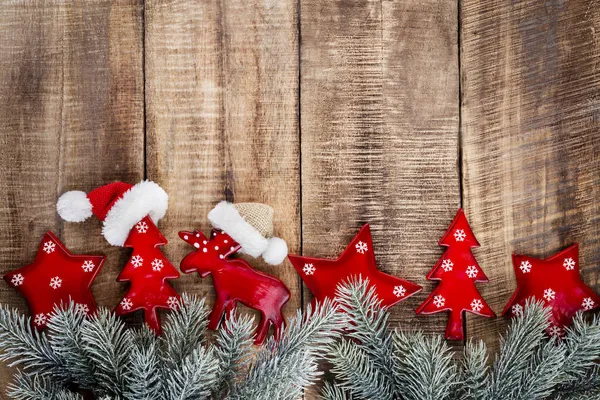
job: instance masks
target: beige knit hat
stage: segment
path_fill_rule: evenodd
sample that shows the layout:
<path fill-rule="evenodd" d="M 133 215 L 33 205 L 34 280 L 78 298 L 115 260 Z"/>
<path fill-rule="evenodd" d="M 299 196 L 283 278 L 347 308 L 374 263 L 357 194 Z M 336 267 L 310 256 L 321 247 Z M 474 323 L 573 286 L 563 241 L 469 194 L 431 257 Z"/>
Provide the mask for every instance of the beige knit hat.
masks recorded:
<path fill-rule="evenodd" d="M 234 240 L 242 246 L 242 252 L 256 258 L 260 256 L 269 264 L 278 265 L 286 258 L 288 250 L 286 242 L 282 238 L 273 237 L 273 208 L 267 205 L 259 203 L 242 203 L 234 204 L 222 201 L 209 212 L 208 219 L 214 227 L 227 233 Z"/>

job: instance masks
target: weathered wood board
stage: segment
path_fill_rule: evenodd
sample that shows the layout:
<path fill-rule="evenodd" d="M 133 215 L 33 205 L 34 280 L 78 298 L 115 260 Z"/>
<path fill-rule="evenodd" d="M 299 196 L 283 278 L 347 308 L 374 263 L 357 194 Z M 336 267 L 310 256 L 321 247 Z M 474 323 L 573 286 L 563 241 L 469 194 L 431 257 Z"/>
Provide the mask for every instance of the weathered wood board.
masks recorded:
<path fill-rule="evenodd" d="M 584 281 L 596 290 L 600 290 L 600 123 L 600 43 L 596 32 L 600 27 L 600 5 L 597 1 L 513 2 L 473 1 L 462 1 L 461 25 L 462 107 L 462 131 L 464 202 L 473 228 L 482 246 L 475 253 L 491 282 L 480 290 L 496 312 L 500 313 L 516 286 L 511 258 L 513 252 L 545 258 L 575 242 L 580 243 L 580 265 Z M 501 317 L 494 322 L 473 318 L 468 325 L 469 336 L 483 338 L 495 350 L 498 344 L 498 334 L 504 332 L 506 321 Z"/>
<path fill-rule="evenodd" d="M 62 223 L 55 210 L 56 199 L 62 191 L 75 189 L 87 191 L 108 181 L 116 180 L 137 181 L 144 177 L 144 138 L 142 36 L 142 1 L 114 1 L 93 1 L 82 3 L 16 1 L 3 3 L 0 16 L 0 178 L 1 207 L 0 212 L 0 264 L 1 274 L 32 261 L 43 233 L 48 230 L 54 231 L 73 252 L 104 253 L 109 257 L 93 286 L 93 292 L 99 304 L 112 307 L 117 303 L 125 287 L 114 280 L 127 257 L 123 249 L 109 247 L 100 234 L 101 225 L 97 220 L 76 224 Z M 26 310 L 25 301 L 4 283 L 0 287 L 0 302 Z M 1 398 L 5 398 L 4 387 L 10 380 L 11 372 L 3 366 L 0 372 Z"/>
<path fill-rule="evenodd" d="M 208 233 L 211 229 L 206 214 L 220 201 L 255 201 L 269 204 L 275 208 L 274 225 L 276 235 L 286 239 L 291 252 L 299 251 L 300 225 L 300 187 L 298 127 L 298 51 L 296 2 L 287 1 L 262 2 L 226 1 L 189 2 L 185 1 L 147 1 L 145 10 L 146 66 L 147 177 L 161 184 L 170 195 L 170 208 L 161 228 L 171 242 L 164 250 L 172 261 L 178 263 L 192 248 L 177 237 L 177 230 L 200 229 Z M 301 302 L 298 276 L 288 261 L 277 267 L 251 260 L 260 270 L 277 275 L 291 290 L 292 298 L 285 308 L 288 314 L 295 312 Z M 178 290 L 213 297 L 212 282 L 195 274 L 184 276 L 173 283 Z"/>

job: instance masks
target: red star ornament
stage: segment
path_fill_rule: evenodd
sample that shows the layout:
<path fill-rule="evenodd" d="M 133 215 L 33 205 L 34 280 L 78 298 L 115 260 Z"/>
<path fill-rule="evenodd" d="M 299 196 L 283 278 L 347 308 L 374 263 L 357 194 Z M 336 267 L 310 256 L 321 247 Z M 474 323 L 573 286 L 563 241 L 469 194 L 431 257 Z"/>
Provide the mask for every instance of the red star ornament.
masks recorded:
<path fill-rule="evenodd" d="M 105 256 L 79 255 L 73 255 L 53 233 L 47 232 L 43 237 L 34 262 L 4 275 L 5 281 L 15 288 L 27 300 L 33 320 L 33 325 L 40 330 L 46 327 L 49 316 L 57 305 L 71 301 L 75 303 L 78 310 L 87 314 L 95 312 L 97 307 L 90 289 L 91 284 L 97 275 L 105 260 Z"/>
<path fill-rule="evenodd" d="M 513 254 L 513 263 L 518 287 L 504 309 L 503 315 L 510 315 L 514 316 L 521 315 L 527 299 L 531 297 L 541 300 L 551 309 L 550 326 L 546 332 L 551 336 L 563 336 L 565 327 L 570 326 L 576 313 L 580 311 L 587 311 L 600 307 L 600 297 L 591 289 L 582 282 L 579 272 L 578 245 L 575 244 L 546 259 L 539 259 L 523 255 Z"/>
<path fill-rule="evenodd" d="M 368 279 L 370 284 L 374 287 L 379 300 L 381 300 L 383 307 L 390 307 L 420 291 L 422 287 L 413 283 L 382 272 L 377 269 L 369 225 L 365 224 L 337 260 L 304 257 L 290 254 L 288 257 L 296 270 L 315 297 L 316 301 L 322 302 L 326 298 L 333 299 L 338 285 L 355 276 L 360 276 Z"/>

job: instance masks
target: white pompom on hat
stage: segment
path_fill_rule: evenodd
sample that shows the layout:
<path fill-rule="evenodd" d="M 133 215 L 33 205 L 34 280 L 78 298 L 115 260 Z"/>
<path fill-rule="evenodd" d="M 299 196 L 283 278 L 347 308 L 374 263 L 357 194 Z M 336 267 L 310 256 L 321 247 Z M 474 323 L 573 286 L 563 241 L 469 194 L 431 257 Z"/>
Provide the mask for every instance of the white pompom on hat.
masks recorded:
<path fill-rule="evenodd" d="M 146 180 L 133 185 L 123 182 L 114 182 L 97 188 L 87 193 L 80 191 L 68 191 L 61 195 L 57 202 L 57 212 L 64 220 L 72 222 L 81 222 L 94 215 L 103 223 L 102 234 L 109 243 L 116 246 L 123 246 L 132 228 L 147 215 L 156 223 L 163 218 L 168 207 L 168 195 L 159 185 L 154 182 Z"/>
<path fill-rule="evenodd" d="M 261 256 L 268 263 L 274 265 L 282 264 L 288 253 L 287 243 L 282 239 L 273 236 L 273 208 L 267 205 L 259 203 L 239 203 L 235 204 L 222 201 L 209 212 L 208 219 L 214 227 L 223 231 L 242 246 L 242 252 L 256 258 Z"/>

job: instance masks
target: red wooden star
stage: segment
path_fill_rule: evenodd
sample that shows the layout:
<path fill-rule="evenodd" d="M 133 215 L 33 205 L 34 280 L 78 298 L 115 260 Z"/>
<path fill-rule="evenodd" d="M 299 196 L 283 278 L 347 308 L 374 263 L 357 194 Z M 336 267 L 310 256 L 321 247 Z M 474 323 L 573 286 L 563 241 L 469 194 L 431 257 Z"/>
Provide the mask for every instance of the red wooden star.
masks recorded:
<path fill-rule="evenodd" d="M 544 301 L 546 305 L 552 309 L 550 320 L 552 325 L 548 328 L 547 333 L 552 336 L 564 336 L 564 328 L 570 325 L 575 314 L 579 311 L 587 311 L 600 307 L 600 297 L 582 282 L 579 272 L 578 245 L 575 244 L 544 260 L 522 255 L 513 254 L 513 261 L 517 282 L 517 288 L 503 311 L 503 315 L 517 316 L 522 314 L 526 299 L 532 297 Z"/>
<path fill-rule="evenodd" d="M 326 298 L 334 299 L 337 286 L 352 277 L 356 277 L 360 275 L 363 279 L 367 278 L 376 291 L 378 297 L 384 307 L 389 307 L 405 299 L 421 290 L 421 287 L 413 283 L 384 273 L 377 269 L 369 225 L 365 224 L 351 242 L 338 259 L 334 260 L 305 257 L 294 255 L 289 255 L 290 261 L 312 293 L 317 301 L 322 301 Z"/>
<path fill-rule="evenodd" d="M 87 314 L 95 312 L 97 307 L 90 289 L 92 282 L 98 273 L 105 260 L 105 256 L 79 255 L 73 255 L 60 241 L 53 233 L 46 232 L 41 242 L 34 262 L 4 275 L 4 279 L 27 299 L 34 326 L 41 330 L 45 327 L 50 313 L 54 310 L 55 305 L 66 304 L 72 299 L 78 310 Z"/>

